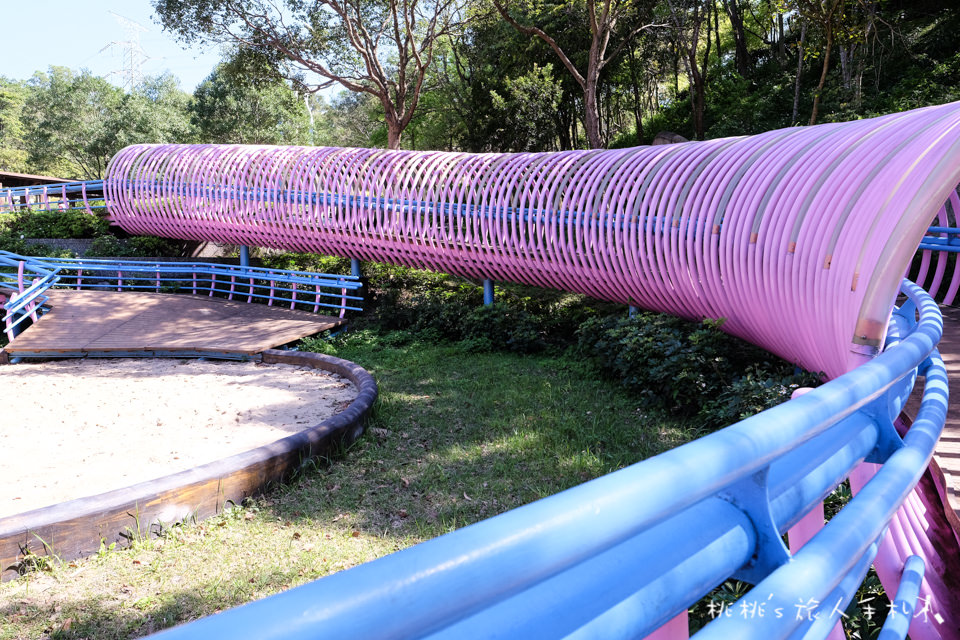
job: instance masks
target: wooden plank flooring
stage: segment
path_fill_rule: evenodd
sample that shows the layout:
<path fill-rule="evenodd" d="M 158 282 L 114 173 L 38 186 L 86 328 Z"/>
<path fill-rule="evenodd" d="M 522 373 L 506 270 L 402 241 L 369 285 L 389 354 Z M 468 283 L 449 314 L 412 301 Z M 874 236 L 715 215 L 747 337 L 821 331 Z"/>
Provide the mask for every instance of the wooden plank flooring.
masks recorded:
<path fill-rule="evenodd" d="M 224 353 L 252 355 L 342 324 L 342 319 L 301 311 L 200 296 L 129 292 L 48 290 L 50 310 L 4 349 L 11 356 L 29 357 L 38 353 L 72 355 L 111 355 L 184 351 L 209 354 Z"/>
<path fill-rule="evenodd" d="M 949 383 L 950 405 L 943 433 L 935 451 L 935 460 L 943 474 L 946 497 L 955 514 L 960 518 L 960 308 L 941 306 L 944 320 L 944 332 L 939 346 L 947 371 Z"/>

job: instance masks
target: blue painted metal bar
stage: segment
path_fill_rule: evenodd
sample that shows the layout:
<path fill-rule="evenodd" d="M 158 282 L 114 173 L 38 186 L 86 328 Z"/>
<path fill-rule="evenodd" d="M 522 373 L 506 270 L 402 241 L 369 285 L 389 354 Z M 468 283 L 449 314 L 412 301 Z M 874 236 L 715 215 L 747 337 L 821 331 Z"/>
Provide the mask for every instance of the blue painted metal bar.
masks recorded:
<path fill-rule="evenodd" d="M 250 259 L 249 246 L 245 245 L 240 246 L 239 257 L 240 266 L 245 267 L 250 267 Z"/>
<path fill-rule="evenodd" d="M 842 579 L 836 589 L 820 601 L 811 598 L 793 603 L 793 608 L 784 612 L 793 617 L 799 617 L 796 630 L 789 636 L 789 640 L 797 640 L 815 638 L 828 638 L 832 630 L 841 619 L 846 608 L 858 589 L 877 554 L 879 547 L 878 543 L 872 543 L 862 557 Z M 770 613 L 776 612 L 774 608 L 769 608 Z M 768 606 L 772 603 L 767 601 Z"/>
<path fill-rule="evenodd" d="M 3 306 L 6 312 L 0 322 L 9 339 L 13 339 L 22 329 L 23 325 L 32 313 L 41 314 L 45 310 L 43 306 L 48 298 L 43 293 L 59 280 L 58 270 L 36 260 L 23 258 L 7 252 L 0 252 L 0 287 L 7 289 L 10 293 L 7 301 Z M 30 286 L 20 292 L 20 282 L 15 272 L 3 272 L 4 266 L 16 271 L 22 263 L 24 272 L 31 274 L 33 278 Z"/>
<path fill-rule="evenodd" d="M 951 253 L 955 253 L 960 252 L 960 228 L 937 226 L 932 226 L 928 228 L 928 234 L 946 234 L 946 238 L 944 235 L 928 235 L 923 238 L 918 248 L 918 251 L 924 250 L 941 251 Z"/>
<path fill-rule="evenodd" d="M 956 245 L 952 244 L 948 245 L 938 244 L 924 240 L 919 246 L 917 250 L 927 250 L 940 251 L 950 253 L 956 253 L 960 252 L 960 245 Z"/>
<path fill-rule="evenodd" d="M 333 309 L 361 310 L 357 305 L 350 305 L 345 301 L 359 301 L 363 298 L 355 293 L 363 286 L 357 277 L 321 273 L 294 271 L 279 271 L 256 267 L 243 267 L 205 263 L 167 263 L 81 259 L 43 258 L 43 264 L 59 270 L 62 276 L 70 281 L 72 288 L 114 290 L 155 290 L 159 287 L 175 291 L 196 288 L 199 281 L 209 295 L 220 294 L 228 296 L 235 292 L 235 284 L 231 286 L 231 280 L 245 279 L 243 295 L 249 298 L 290 301 L 294 299 L 298 286 L 314 290 L 314 300 L 297 300 L 301 306 L 312 308 L 316 306 Z"/>
<path fill-rule="evenodd" d="M 493 280 L 489 279 L 483 279 L 483 301 L 484 305 L 489 306 L 494 304 L 494 284 Z"/>
<path fill-rule="evenodd" d="M 351 275 L 357 277 L 361 277 L 361 264 L 359 259 L 355 258 L 351 258 Z"/>
<path fill-rule="evenodd" d="M 476 206 L 430 201 L 298 191 L 285 189 L 252 188 L 221 184 L 187 183 L 171 183 L 164 181 L 127 180 L 123 188 L 132 191 L 140 191 L 162 188 L 173 197 L 206 198 L 212 199 L 227 198 L 242 202 L 272 202 L 310 206 L 375 209 L 387 212 L 407 214 L 413 212 L 424 216 L 439 215 L 451 215 L 465 217 L 477 216 L 487 219 L 553 222 L 577 228 L 594 229 L 597 222 L 579 210 L 569 210 L 539 209 L 527 207 L 514 207 L 507 204 Z M 610 228 L 633 229 L 644 227 L 664 229 L 668 225 L 673 225 L 678 221 L 662 216 L 650 215 L 638 220 L 620 220 Z M 688 220 L 675 228 L 680 229 L 689 224 Z"/>
<path fill-rule="evenodd" d="M 823 638 L 833 625 L 793 619 L 797 599 L 840 602 L 854 592 L 876 551 L 876 542 L 926 466 L 946 414 L 946 380 L 942 362 L 934 349 L 943 329 L 938 307 L 919 288 L 905 281 L 902 290 L 912 299 L 893 333 L 898 342 L 868 363 L 792 401 L 666 453 L 566 491 L 386 557 L 262 600 L 158 634 L 164 638 L 244 636 L 268 638 L 337 637 L 389 638 L 536 637 L 641 637 L 683 610 L 725 578 L 736 574 L 753 575 L 757 587 L 747 596 L 772 602 L 788 615 L 741 621 L 734 617 L 714 620 L 697 638 L 786 638 L 803 629 Z M 868 456 L 886 461 L 877 475 L 816 537 L 791 558 L 778 535 L 835 481 Z M 926 380 L 923 402 L 913 427 L 902 442 L 885 428 L 889 408 L 904 395 L 903 380 L 912 380 L 922 365 Z M 907 333 L 914 310 L 920 307 L 920 321 Z"/>
<path fill-rule="evenodd" d="M 898 590 L 893 600 L 881 631 L 878 640 L 902 640 L 906 637 L 911 622 L 916 614 L 919 591 L 925 572 L 925 567 L 923 559 L 915 555 L 909 557 L 906 561 Z"/>
<path fill-rule="evenodd" d="M 59 350 L 55 351 L 31 350 L 29 358 L 70 358 L 74 357 L 81 358 L 85 357 L 106 358 L 215 358 L 219 360 L 258 361 L 262 358 L 257 354 L 249 354 L 226 351 L 198 350 L 157 350 L 129 351 L 86 349 L 77 351 L 69 350 Z"/>
<path fill-rule="evenodd" d="M 590 217 L 578 216 L 576 212 L 563 212 L 504 206 L 496 207 L 489 206 L 478 212 L 472 208 L 412 200 L 399 200 L 388 198 L 336 195 L 280 189 L 263 189 L 241 188 L 225 185 L 188 185 L 176 184 L 173 189 L 182 196 L 197 197 L 222 197 L 227 196 L 244 201 L 261 201 L 292 202 L 307 205 L 323 204 L 329 206 L 360 206 L 395 211 L 418 211 L 425 215 L 440 214 L 495 216 L 509 220 L 514 216 L 525 221 L 532 219 L 555 219 L 563 224 L 572 220 L 579 226 L 589 227 L 591 223 Z M 81 210 L 87 208 L 87 194 L 91 192 L 103 194 L 103 180 L 90 181 L 23 187 L 0 188 L 0 212 L 26 209 L 50 211 Z M 81 196 L 67 202 L 85 201 L 85 206 L 63 208 L 57 207 L 38 209 L 37 203 L 25 204 L 18 202 L 19 198 L 39 197 L 45 191 L 51 197 L 59 197 L 62 193 L 68 196 Z M 934 233 L 960 234 L 960 228 L 931 226 L 928 231 Z M 639 222 L 640 226 L 663 224 L 653 217 L 653 222 L 646 220 Z M 955 240 L 932 237 L 924 238 L 924 242 Z M 129 188 L 135 188 L 139 183 L 131 182 Z M 638 223 L 629 225 L 635 227 Z"/>

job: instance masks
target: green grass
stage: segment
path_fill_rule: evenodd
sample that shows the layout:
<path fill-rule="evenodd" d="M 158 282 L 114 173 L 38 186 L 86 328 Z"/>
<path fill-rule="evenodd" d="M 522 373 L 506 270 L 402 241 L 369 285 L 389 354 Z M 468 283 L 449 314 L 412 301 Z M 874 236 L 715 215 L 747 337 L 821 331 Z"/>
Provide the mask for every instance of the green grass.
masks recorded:
<path fill-rule="evenodd" d="M 0 586 L 0 638 L 131 638 L 246 602 L 361 563 L 549 495 L 680 444 L 697 436 L 669 417 L 638 411 L 635 398 L 570 357 L 466 352 L 454 345 L 407 341 L 410 334 L 382 336 L 362 330 L 322 348 L 367 367 L 377 377 L 381 392 L 366 436 L 334 460 L 320 461 L 291 483 L 213 519 L 167 528 L 162 538 L 138 541 L 127 551 L 106 550 L 93 558 L 60 564 Z"/>

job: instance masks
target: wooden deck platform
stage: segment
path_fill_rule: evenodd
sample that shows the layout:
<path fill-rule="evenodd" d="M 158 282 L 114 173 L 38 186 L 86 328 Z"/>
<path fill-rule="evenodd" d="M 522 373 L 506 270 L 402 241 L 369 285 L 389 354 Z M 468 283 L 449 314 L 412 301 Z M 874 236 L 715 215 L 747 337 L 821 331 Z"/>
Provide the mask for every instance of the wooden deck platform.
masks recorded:
<path fill-rule="evenodd" d="M 242 357 L 252 355 L 343 324 L 343 319 L 308 312 L 201 296 L 130 292 L 49 290 L 48 312 L 7 346 L 5 352 L 13 357 L 176 355 L 180 353 Z"/>
<path fill-rule="evenodd" d="M 939 349 L 947 370 L 949 384 L 950 402 L 944 430 L 936 449 L 934 457 L 943 475 L 945 497 L 959 520 L 952 520 L 956 525 L 960 524 L 960 308 L 940 306 L 944 320 L 944 330 Z"/>

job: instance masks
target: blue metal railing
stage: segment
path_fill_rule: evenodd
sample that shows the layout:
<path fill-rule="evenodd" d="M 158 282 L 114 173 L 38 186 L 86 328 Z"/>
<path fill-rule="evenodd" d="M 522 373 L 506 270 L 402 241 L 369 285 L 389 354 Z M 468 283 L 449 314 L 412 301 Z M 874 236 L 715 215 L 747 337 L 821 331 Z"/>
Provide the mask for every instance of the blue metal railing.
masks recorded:
<path fill-rule="evenodd" d="M 90 211 L 91 208 L 103 208 L 106 204 L 91 204 L 90 200 L 103 201 L 103 180 L 94 180 L 31 186 L 0 188 L 0 213 L 13 213 L 27 210 L 34 211 L 53 211 L 60 212 L 78 210 Z"/>
<path fill-rule="evenodd" d="M 58 269 L 64 286 L 77 289 L 128 290 L 198 294 L 223 297 L 251 302 L 255 300 L 265 301 L 269 305 L 276 303 L 286 304 L 293 308 L 298 305 L 316 311 L 322 308 L 360 311 L 360 307 L 353 304 L 363 299 L 355 292 L 362 287 L 358 277 L 320 273 L 205 263 L 137 261 L 132 260 L 72 259 L 51 258 L 43 260 L 52 267 Z"/>
<path fill-rule="evenodd" d="M 371 638 L 580 637 L 641 637 L 683 611 L 731 575 L 758 585 L 745 598 L 761 599 L 771 612 L 779 607 L 786 615 L 749 619 L 719 617 L 696 636 L 704 638 L 748 638 L 825 637 L 862 580 L 887 525 L 925 470 L 947 414 L 946 373 L 935 347 L 942 333 L 942 319 L 935 303 L 918 287 L 904 280 L 902 290 L 910 299 L 891 322 L 891 346 L 874 360 L 798 398 L 681 447 L 561 493 L 366 564 L 262 600 L 158 634 L 164 638 L 239 637 L 276 638 L 331 637 Z M 885 463 L 874 479 L 817 535 L 793 557 L 782 543 L 781 533 L 819 502 L 862 460 Z M 892 424 L 919 373 L 927 377 L 921 410 L 904 440 Z M 797 601 L 829 603 L 830 608 L 806 619 L 793 615 Z"/>
<path fill-rule="evenodd" d="M 246 187 L 226 184 L 182 183 L 159 180 L 146 182 L 129 180 L 117 185 L 117 189 L 133 191 L 160 192 L 155 197 L 155 203 L 168 207 L 173 206 L 177 198 L 206 199 L 213 203 L 223 199 L 255 204 L 280 203 L 316 208 L 376 210 L 399 215 L 408 221 L 412 212 L 426 216 L 440 215 L 463 219 L 475 217 L 502 223 L 539 221 L 543 224 L 554 223 L 560 228 L 571 227 L 594 228 L 598 223 L 588 207 L 577 208 L 573 202 L 555 202 L 553 208 L 517 207 L 508 201 L 480 206 L 423 200 L 393 198 L 377 195 L 331 193 L 262 187 Z M 610 229 L 656 228 L 662 232 L 669 225 L 675 228 L 692 228 L 692 221 L 644 213 L 641 217 L 626 216 L 615 221 Z M 269 219 L 274 212 L 266 207 L 241 213 Z M 139 204 L 149 206 L 153 201 L 138 192 Z M 316 223 L 322 225 L 322 219 Z"/>
<path fill-rule="evenodd" d="M 5 312 L 1 322 L 8 339 L 13 339 L 27 319 L 36 319 L 38 315 L 44 311 L 43 305 L 48 299 L 44 292 L 59 281 L 57 270 L 42 262 L 7 252 L 0 251 L 0 287 L 6 290 L 7 301 L 2 305 Z M 30 282 L 28 288 L 26 284 L 28 277 Z"/>
<path fill-rule="evenodd" d="M 2 306 L 6 312 L 2 320 L 8 337 L 11 341 L 27 318 L 35 319 L 47 309 L 43 305 L 48 299 L 44 291 L 55 285 L 77 289 L 123 291 L 147 291 L 171 293 L 188 293 L 248 302 L 256 301 L 315 311 L 330 309 L 338 311 L 341 317 L 349 310 L 360 311 L 358 291 L 362 286 L 358 276 L 269 269 L 256 267 L 186 262 L 150 262 L 126 260 L 76 259 L 26 257 L 0 250 L 0 286 L 8 290 L 8 301 Z"/>
<path fill-rule="evenodd" d="M 923 238 L 917 250 L 928 250 L 950 252 L 955 253 L 960 252 L 960 228 L 949 227 L 931 226 L 928 230 L 928 234 L 946 234 L 946 236 L 940 235 L 928 235 Z"/>

